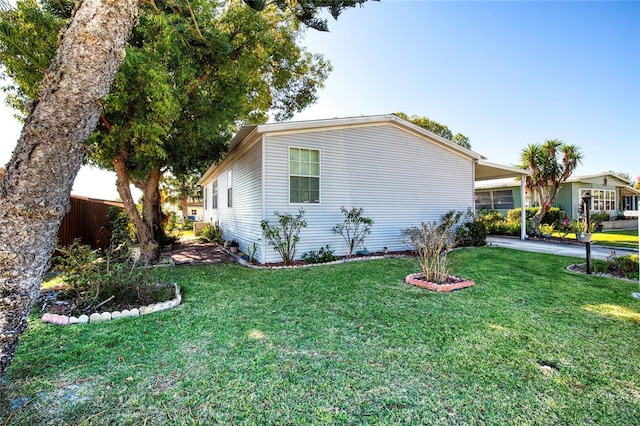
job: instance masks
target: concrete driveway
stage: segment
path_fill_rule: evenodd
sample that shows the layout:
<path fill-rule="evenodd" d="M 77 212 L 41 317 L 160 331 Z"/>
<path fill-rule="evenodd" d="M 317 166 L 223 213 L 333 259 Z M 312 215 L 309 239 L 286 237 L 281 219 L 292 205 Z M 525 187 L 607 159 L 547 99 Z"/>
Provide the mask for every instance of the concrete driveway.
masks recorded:
<path fill-rule="evenodd" d="M 487 245 L 491 246 L 508 248 L 518 250 L 545 253 L 566 256 L 584 258 L 586 257 L 586 250 L 584 244 L 571 242 L 562 243 L 554 241 L 526 240 L 524 241 L 516 238 L 491 236 L 487 238 Z M 597 259 L 604 260 L 614 252 L 617 256 L 621 256 L 629 254 L 638 254 L 638 250 L 632 250 L 591 245 L 591 251 L 592 259 Z"/>

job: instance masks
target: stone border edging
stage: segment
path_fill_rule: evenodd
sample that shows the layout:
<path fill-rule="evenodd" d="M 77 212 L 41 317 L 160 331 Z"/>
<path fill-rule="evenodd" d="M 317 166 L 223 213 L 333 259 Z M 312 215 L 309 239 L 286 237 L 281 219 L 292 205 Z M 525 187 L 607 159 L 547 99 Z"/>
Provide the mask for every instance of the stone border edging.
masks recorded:
<path fill-rule="evenodd" d="M 638 281 L 634 279 L 623 277 L 616 276 L 612 274 L 592 271 L 590 275 L 600 277 L 611 278 L 637 283 Z M 579 264 L 573 264 L 569 265 L 565 268 L 568 272 L 576 274 L 589 275 L 585 272 L 577 271 L 570 268 L 575 267 L 580 267 L 585 266 L 586 268 L 586 263 L 581 263 Z"/>
<path fill-rule="evenodd" d="M 130 317 L 136 317 L 174 308 L 180 305 L 182 301 L 179 287 L 177 283 L 173 283 L 175 291 L 175 298 L 164 302 L 160 302 L 128 310 L 110 312 L 94 313 L 89 316 L 83 314 L 79 317 L 45 313 L 42 317 L 42 321 L 53 324 L 60 325 L 95 323 L 107 321 L 115 319 Z"/>
<path fill-rule="evenodd" d="M 459 282 L 448 284 L 440 284 L 424 280 L 424 275 L 421 273 L 417 273 L 408 275 L 405 279 L 405 283 L 438 292 L 451 292 L 451 291 L 465 288 L 475 286 L 475 282 L 468 280 L 463 280 Z M 459 279 L 461 278 L 450 276 L 453 278 Z"/>

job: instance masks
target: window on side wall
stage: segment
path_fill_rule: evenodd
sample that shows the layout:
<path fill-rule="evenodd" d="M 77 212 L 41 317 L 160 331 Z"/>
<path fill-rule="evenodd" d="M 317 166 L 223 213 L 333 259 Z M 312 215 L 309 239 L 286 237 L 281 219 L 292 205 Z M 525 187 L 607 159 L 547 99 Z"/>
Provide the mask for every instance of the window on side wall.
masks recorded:
<path fill-rule="evenodd" d="M 206 211 L 208 208 L 208 190 L 206 186 L 205 186 L 203 190 L 204 208 Z"/>
<path fill-rule="evenodd" d="M 484 191 L 475 193 L 476 210 L 510 210 L 514 208 L 513 190 L 496 190 L 494 191 Z"/>
<path fill-rule="evenodd" d="M 216 179 L 212 184 L 212 209 L 217 209 L 218 207 L 218 182 Z"/>
<path fill-rule="evenodd" d="M 231 169 L 227 173 L 227 203 L 228 207 L 233 207 L 233 173 Z"/>
<path fill-rule="evenodd" d="M 289 149 L 289 181 L 290 203 L 294 204 L 305 203 L 320 203 L 320 150 L 291 147 Z"/>
<path fill-rule="evenodd" d="M 494 209 L 505 209 L 509 210 L 514 208 L 513 190 L 501 190 L 499 191 L 493 191 L 493 201 Z"/>

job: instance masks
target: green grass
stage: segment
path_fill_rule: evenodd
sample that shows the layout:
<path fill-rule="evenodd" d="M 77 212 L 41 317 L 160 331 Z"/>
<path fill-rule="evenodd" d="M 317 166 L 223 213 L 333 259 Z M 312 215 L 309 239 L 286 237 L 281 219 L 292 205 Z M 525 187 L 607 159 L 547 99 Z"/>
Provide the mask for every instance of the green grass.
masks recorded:
<path fill-rule="evenodd" d="M 638 230 L 615 230 L 617 231 L 595 232 L 592 235 L 592 243 L 594 244 L 612 247 L 616 247 L 634 249 L 638 249 Z M 576 239 L 575 233 L 570 233 L 565 238 L 572 240 Z M 560 234 L 554 231 L 553 236 L 560 238 Z"/>
<path fill-rule="evenodd" d="M 571 273 L 564 267 L 577 259 L 494 248 L 455 251 L 452 256 L 456 274 L 476 281 L 477 286 L 457 292 L 439 294 L 403 284 L 405 275 L 419 271 L 416 259 L 389 259 L 280 271 L 252 270 L 233 265 L 163 268 L 156 271 L 161 278 L 178 282 L 184 290 L 184 306 L 147 316 L 85 326 L 62 327 L 41 323 L 34 314 L 8 374 L 2 401 L 8 424 L 72 424 L 76 425 L 145 424 L 404 424 L 640 424 L 640 302 L 629 295 L 638 289 L 637 283 Z"/>

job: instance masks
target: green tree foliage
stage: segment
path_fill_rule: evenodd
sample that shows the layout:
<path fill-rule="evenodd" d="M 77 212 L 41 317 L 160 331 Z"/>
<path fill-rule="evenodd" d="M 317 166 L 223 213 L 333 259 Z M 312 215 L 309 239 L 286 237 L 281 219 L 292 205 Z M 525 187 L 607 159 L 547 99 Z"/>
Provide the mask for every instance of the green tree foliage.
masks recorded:
<path fill-rule="evenodd" d="M 198 177 L 197 175 L 190 175 L 183 178 L 177 178 L 170 174 L 165 174 L 160 184 L 162 197 L 165 201 L 171 204 L 180 206 L 182 213 L 183 219 L 188 218 L 188 202 L 191 200 L 198 201 L 202 201 L 202 193 L 199 186 L 197 185 Z"/>
<path fill-rule="evenodd" d="M 94 0 L 79 0 L 67 26 L 61 32 L 61 43 L 43 78 L 38 97 L 26 111 L 29 115 L 0 185 L 0 248 L 3 260 L 0 264 L 0 286 L 3 290 L 3 308 L 0 312 L 0 379 L 4 378 L 5 373 L 11 362 L 19 339 L 26 328 L 28 316 L 54 248 L 56 232 L 69 205 L 69 195 L 74 180 L 87 152 L 85 144 L 100 117 L 100 106 L 123 60 L 125 45 L 140 15 L 140 3 L 132 0 L 105 2 Z M 314 18 L 321 8 L 328 8 L 335 16 L 343 9 L 367 0 L 277 0 L 286 8 L 309 7 Z M 1 22 L 14 11 L 5 0 L 0 1 Z M 174 4 L 175 8 L 200 12 L 186 3 Z M 191 28 L 198 32 L 195 17 Z M 228 6 L 219 3 L 221 10 Z M 176 23 L 177 30 L 184 26 Z"/>
<path fill-rule="evenodd" d="M 73 4 L 67 2 L 53 3 L 49 0 L 38 1 L 34 0 L 19 0 L 14 8 L 7 7 L 0 11 L 0 63 L 4 66 L 0 75 L 9 78 L 3 89 L 7 94 L 7 104 L 19 112 L 18 118 L 23 119 L 28 115 L 33 101 L 37 97 L 42 80 L 58 45 L 58 33 L 64 27 L 66 20 L 70 16 Z"/>
<path fill-rule="evenodd" d="M 564 144 L 560 139 L 550 139 L 541 144 L 530 144 L 521 151 L 521 168 L 531 171 L 531 175 L 526 177 L 526 185 L 537 197 L 540 207 L 539 211 L 531 219 L 531 232 L 535 234 L 539 233 L 538 229 L 544 215 L 555 201 L 561 188 L 583 159 L 580 149 L 575 145 Z"/>
<path fill-rule="evenodd" d="M 396 112 L 395 115 L 433 133 L 457 144 L 467 149 L 471 149 L 471 146 L 469 138 L 460 133 L 453 135 L 452 131 L 447 126 L 426 117 L 420 117 L 415 115 L 409 116 L 403 112 Z"/>
<path fill-rule="evenodd" d="M 209 1 L 193 0 L 183 5 L 158 1 L 143 4 L 139 22 L 128 43 L 126 58 L 117 75 L 111 92 L 104 103 L 98 129 L 89 142 L 92 162 L 100 167 L 117 171 L 118 191 L 135 226 L 146 260 L 153 261 L 158 255 L 158 244 L 164 241 L 159 184 L 165 172 L 183 180 L 203 171 L 226 152 L 227 143 L 242 122 L 262 123 L 271 117 L 277 120 L 287 119 L 316 100 L 316 94 L 331 70 L 330 64 L 320 55 L 311 54 L 298 45 L 301 27 L 289 9 L 271 6 L 258 13 L 238 1 L 230 1 L 223 7 Z M 48 8 L 38 8 L 37 3 L 24 3 L 28 12 L 15 17 L 19 28 L 30 28 L 48 20 L 54 23 L 48 26 L 55 34 L 64 22 L 64 4 L 54 3 Z M 36 59 L 21 62 L 22 69 L 15 68 L 13 76 L 19 80 L 22 76 L 28 91 L 18 97 L 23 104 L 37 94 L 37 83 L 43 72 L 29 73 Z M 141 218 L 130 192 L 130 181 L 144 193 Z M 57 39 L 50 37 L 46 44 L 34 46 L 46 53 L 43 64 L 55 53 Z M 23 38 L 34 38 L 35 34 L 25 32 Z"/>

